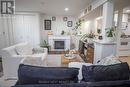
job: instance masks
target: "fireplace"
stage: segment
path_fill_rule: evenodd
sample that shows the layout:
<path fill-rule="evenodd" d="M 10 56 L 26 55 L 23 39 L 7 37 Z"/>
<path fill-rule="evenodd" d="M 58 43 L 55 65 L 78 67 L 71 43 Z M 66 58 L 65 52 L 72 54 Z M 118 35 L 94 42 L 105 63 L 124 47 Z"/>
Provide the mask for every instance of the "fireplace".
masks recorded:
<path fill-rule="evenodd" d="M 67 49 L 70 49 L 70 36 L 49 36 L 48 38 L 48 42 L 50 47 L 50 51 L 63 51 Z"/>
<path fill-rule="evenodd" d="M 54 41 L 54 49 L 65 49 L 65 42 L 63 41 Z"/>

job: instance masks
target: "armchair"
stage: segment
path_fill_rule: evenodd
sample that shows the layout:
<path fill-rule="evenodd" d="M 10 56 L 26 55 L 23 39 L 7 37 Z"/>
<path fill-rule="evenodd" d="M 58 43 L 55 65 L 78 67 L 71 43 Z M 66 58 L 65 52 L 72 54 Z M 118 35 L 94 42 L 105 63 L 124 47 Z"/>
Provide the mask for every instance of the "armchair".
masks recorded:
<path fill-rule="evenodd" d="M 38 48 L 33 49 L 30 44 L 26 42 L 27 43 L 23 43 L 17 44 L 16 45 L 5 48 L 2 51 L 2 61 L 3 67 L 4 79 L 17 79 L 17 73 L 19 65 L 20 64 L 22 63 L 25 64 L 40 66 L 47 66 L 47 53 L 48 55 L 47 51 L 48 52 L 46 48 Z M 34 52 L 32 51 L 35 50 Z M 39 49 L 39 51 L 37 50 Z M 43 53 L 40 53 L 41 52 Z"/>

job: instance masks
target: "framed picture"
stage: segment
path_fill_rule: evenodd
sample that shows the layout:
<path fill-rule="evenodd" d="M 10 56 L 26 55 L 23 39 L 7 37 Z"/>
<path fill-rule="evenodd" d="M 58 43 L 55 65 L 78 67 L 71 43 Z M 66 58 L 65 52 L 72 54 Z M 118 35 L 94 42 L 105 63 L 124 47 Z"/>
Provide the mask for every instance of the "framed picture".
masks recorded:
<path fill-rule="evenodd" d="M 52 21 L 56 21 L 56 17 L 54 15 L 52 18 Z"/>
<path fill-rule="evenodd" d="M 126 22 L 122 22 L 122 27 L 120 28 L 124 30 L 128 28 L 128 23 Z"/>
<path fill-rule="evenodd" d="M 63 17 L 63 21 L 67 21 L 69 19 L 67 17 Z"/>
<path fill-rule="evenodd" d="M 51 20 L 44 20 L 44 24 L 45 30 L 51 30 Z"/>
<path fill-rule="evenodd" d="M 67 24 L 68 27 L 72 27 L 73 26 L 73 22 L 72 21 L 68 21 Z"/>

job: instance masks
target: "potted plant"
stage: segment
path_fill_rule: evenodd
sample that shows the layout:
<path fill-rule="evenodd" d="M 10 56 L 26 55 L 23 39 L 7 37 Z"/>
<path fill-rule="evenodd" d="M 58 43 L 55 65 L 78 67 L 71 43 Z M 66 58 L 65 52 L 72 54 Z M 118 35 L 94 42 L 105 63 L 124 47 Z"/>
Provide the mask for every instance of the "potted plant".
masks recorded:
<path fill-rule="evenodd" d="M 87 38 L 89 39 L 87 39 L 89 43 L 92 43 L 92 41 L 95 37 L 95 35 L 91 30 L 91 32 L 87 34 Z"/>
<path fill-rule="evenodd" d="M 90 32 L 92 33 L 87 34 L 87 38 L 93 39 L 95 37 L 94 33 Z"/>
<path fill-rule="evenodd" d="M 61 35 L 64 35 L 65 33 L 65 31 L 63 29 L 61 32 Z"/>
<path fill-rule="evenodd" d="M 76 35 L 80 34 L 79 35 L 81 34 L 81 30 L 80 32 L 83 20 L 79 19 L 76 23 L 74 28 L 72 29 L 75 33 L 75 35 Z"/>
<path fill-rule="evenodd" d="M 46 40 L 44 40 L 44 41 L 41 45 L 40 43 L 40 47 L 45 48 L 47 48 L 49 53 L 49 47 L 50 47 Z"/>
<path fill-rule="evenodd" d="M 111 42 L 114 41 L 115 33 L 115 31 L 113 27 L 109 28 L 106 28 L 107 41 Z"/>

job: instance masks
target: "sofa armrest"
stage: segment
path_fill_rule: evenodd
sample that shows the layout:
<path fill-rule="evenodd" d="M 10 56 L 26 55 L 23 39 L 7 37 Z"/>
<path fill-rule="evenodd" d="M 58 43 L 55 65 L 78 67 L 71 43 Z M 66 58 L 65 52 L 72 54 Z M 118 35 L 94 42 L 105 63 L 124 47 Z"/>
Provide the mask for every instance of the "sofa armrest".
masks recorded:
<path fill-rule="evenodd" d="M 38 58 L 42 56 L 32 55 L 14 55 L 11 57 L 17 59 L 15 58 L 19 59 L 30 58 Z"/>
<path fill-rule="evenodd" d="M 36 53 L 47 53 L 48 51 L 48 49 L 47 48 L 43 48 L 39 47 L 40 48 L 33 48 L 34 55 Z"/>
<path fill-rule="evenodd" d="M 37 54 L 27 55 L 14 55 L 11 57 L 16 58 L 41 58 L 44 53 L 39 53 L 41 54 Z"/>
<path fill-rule="evenodd" d="M 13 55 L 12 58 L 24 58 L 30 55 Z"/>

